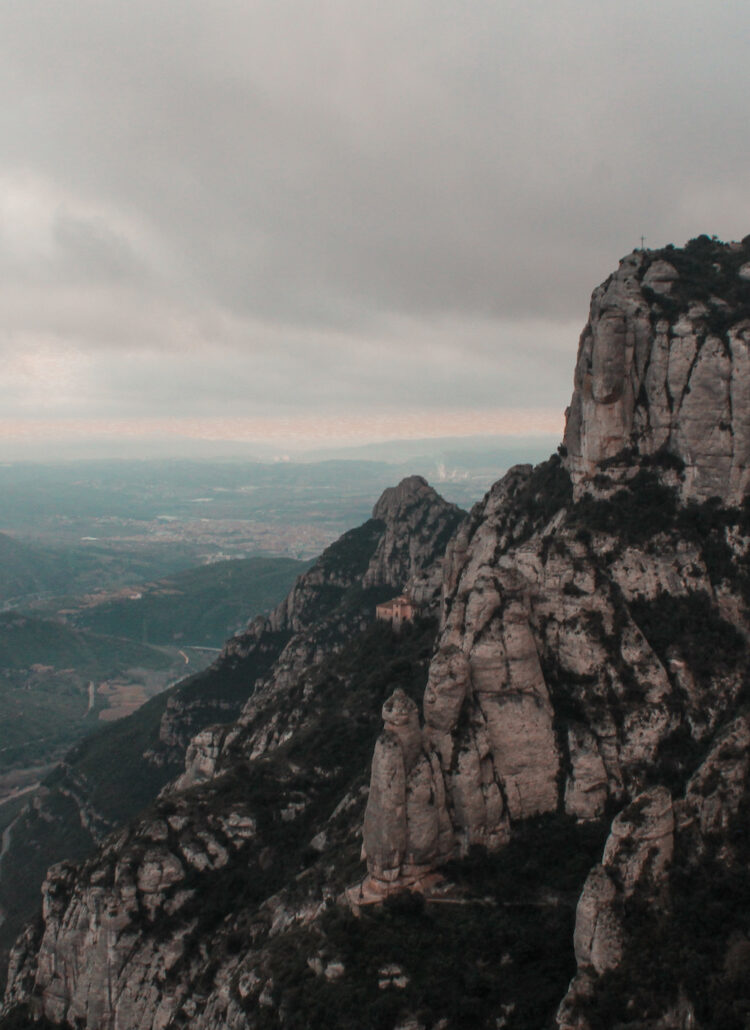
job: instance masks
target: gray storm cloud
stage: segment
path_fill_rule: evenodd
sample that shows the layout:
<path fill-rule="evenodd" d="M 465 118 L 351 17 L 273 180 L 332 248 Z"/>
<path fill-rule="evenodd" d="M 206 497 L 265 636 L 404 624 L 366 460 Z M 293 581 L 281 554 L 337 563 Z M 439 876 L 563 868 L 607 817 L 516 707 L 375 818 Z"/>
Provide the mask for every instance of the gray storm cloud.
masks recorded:
<path fill-rule="evenodd" d="M 644 234 L 650 244 L 681 243 L 702 231 L 736 239 L 749 231 L 746 3 L 630 2 L 448 3 L 440 0 L 222 2 L 117 0 L 28 0 L 0 7 L 0 306 L 0 346 L 8 367 L 0 398 L 5 416 L 145 414 L 338 410 L 547 407 L 561 410 L 569 396 L 573 357 L 590 290 Z"/>

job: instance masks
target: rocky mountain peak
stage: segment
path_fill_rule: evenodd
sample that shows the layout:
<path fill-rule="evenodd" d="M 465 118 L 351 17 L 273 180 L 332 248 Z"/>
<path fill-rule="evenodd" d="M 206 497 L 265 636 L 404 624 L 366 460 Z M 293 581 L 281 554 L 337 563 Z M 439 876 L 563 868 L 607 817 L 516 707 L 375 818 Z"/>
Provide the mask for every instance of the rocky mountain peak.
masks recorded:
<path fill-rule="evenodd" d="M 401 725 L 410 722 L 417 712 L 417 708 L 416 704 L 401 688 L 397 688 L 391 696 L 384 704 L 382 712 L 385 724 Z"/>
<path fill-rule="evenodd" d="M 617 270 L 592 294 L 589 319 L 580 338 L 572 401 L 567 413 L 565 436 L 566 464 L 579 491 L 603 467 L 631 466 L 638 458 L 682 470 L 681 495 L 701 500 L 716 495 L 729 504 L 738 503 L 750 483 L 750 283 L 745 272 L 750 254 L 750 239 L 727 245 L 704 236 L 691 241 L 683 248 L 668 247 L 658 251 L 635 251 L 622 259 Z"/>
<path fill-rule="evenodd" d="M 429 606 L 437 603 L 442 581 L 442 560 L 447 542 L 465 516 L 457 506 L 447 502 L 419 475 L 404 478 L 397 486 L 385 490 L 373 509 L 373 518 L 385 524 L 384 533 L 363 580 L 365 588 L 391 584 L 395 590 L 404 591 L 419 605 Z"/>
<path fill-rule="evenodd" d="M 423 477 L 418 475 L 414 475 L 405 478 L 396 486 L 385 490 L 373 508 L 372 517 L 387 522 L 397 521 L 402 518 L 407 511 L 416 505 L 425 502 L 445 503 Z"/>

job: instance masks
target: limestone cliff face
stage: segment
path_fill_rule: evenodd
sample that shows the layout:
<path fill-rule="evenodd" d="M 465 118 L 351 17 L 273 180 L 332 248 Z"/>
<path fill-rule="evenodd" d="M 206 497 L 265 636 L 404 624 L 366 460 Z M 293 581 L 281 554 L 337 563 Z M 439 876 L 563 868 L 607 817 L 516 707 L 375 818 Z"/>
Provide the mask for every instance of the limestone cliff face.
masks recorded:
<path fill-rule="evenodd" d="M 646 930 L 659 935 L 662 947 L 671 943 L 667 926 L 681 900 L 679 889 L 672 881 L 672 865 L 679 866 L 682 878 L 700 869 L 700 862 L 719 845 L 721 849 L 721 864 L 729 874 L 739 859 L 732 845 L 740 810 L 747 800 L 750 759 L 750 723 L 746 714 L 731 720 L 716 737 L 702 763 L 688 781 L 682 796 L 673 800 L 667 788 L 655 787 L 639 796 L 614 819 L 601 862 L 590 871 L 577 907 L 574 940 L 577 972 L 557 1013 L 558 1030 L 591 1030 L 586 1009 L 596 994 L 599 977 L 621 966 L 632 946 L 631 937 L 643 931 L 644 911 L 654 924 Z M 650 1025 L 678 1030 L 695 1024 L 695 985 L 676 982 L 670 985 L 675 992 L 679 989 L 678 1002 Z"/>
<path fill-rule="evenodd" d="M 567 464 L 577 485 L 592 477 L 601 462 L 615 460 L 627 450 L 643 457 L 665 452 L 685 462 L 683 496 L 701 498 L 719 496 L 731 504 L 742 500 L 750 481 L 750 434 L 747 421 L 750 395 L 750 285 L 742 269 L 746 267 L 744 250 L 739 246 L 694 242 L 692 250 L 654 253 L 638 250 L 622 260 L 617 271 L 593 293 L 589 320 L 581 336 L 575 375 L 575 392 L 568 412 L 564 443 L 568 451 Z M 696 270 L 703 274 L 696 283 Z"/>
<path fill-rule="evenodd" d="M 671 862 L 676 847 L 682 870 L 716 854 L 732 865 L 739 808 L 749 800 L 746 721 L 732 722 L 749 678 L 750 520 L 748 516 L 750 295 L 746 273 L 747 246 L 699 241 L 670 260 L 642 251 L 629 256 L 593 296 L 590 319 L 582 335 L 562 457 L 536 469 L 514 468 L 496 485 L 451 542 L 445 562 L 441 630 L 423 701 L 420 772 L 411 785 L 409 768 L 394 797 L 373 789 L 365 821 L 370 896 L 419 885 L 429 869 L 477 844 L 500 849 L 523 819 L 562 810 L 579 820 L 599 819 L 609 807 L 632 801 L 614 820 L 601 863 L 593 868 L 581 894 L 574 942 L 579 972 L 557 1017 L 561 1028 L 587 1027 L 586 1004 L 595 1005 L 600 977 L 632 958 L 638 924 L 630 909 L 647 904 L 662 933 L 670 918 Z M 373 759 L 372 784 L 386 778 L 400 753 L 387 724 Z M 433 835 L 433 859 L 423 850 L 416 880 L 408 842 L 428 818 L 431 826 L 452 828 Z M 686 984 L 658 1026 L 690 1026 L 692 986 Z M 430 810 L 403 803 L 428 776 Z M 691 762 L 702 752 L 705 762 L 688 782 Z"/>
<path fill-rule="evenodd" d="M 668 871 L 674 853 L 675 821 L 671 795 L 665 787 L 657 787 L 643 793 L 614 819 L 601 863 L 589 873 L 577 906 L 574 943 L 578 971 L 557 1013 L 558 1030 L 583 1030 L 589 1023 L 577 1011 L 580 1000 L 589 996 L 597 976 L 617 968 L 621 961 L 627 933 L 623 913 L 626 903 L 637 892 L 641 902 L 656 907 L 663 905 Z"/>
<path fill-rule="evenodd" d="M 637 792 L 664 742 L 688 721 L 699 736 L 708 732 L 739 687 L 739 674 L 717 669 L 711 679 L 683 695 L 677 679 L 687 680 L 688 670 L 677 649 L 669 669 L 649 641 L 642 625 L 663 591 L 709 597 L 714 590 L 698 549 L 666 531 L 657 543 L 621 550 L 610 534 L 582 535 L 566 472 L 555 458 L 542 470 L 513 469 L 489 494 L 451 544 L 446 561 L 442 626 L 423 701 L 422 750 L 429 768 L 434 769 L 430 798 L 445 797 L 445 809 L 432 817 L 434 824 L 450 823 L 454 838 L 447 844 L 444 830 L 436 839 L 435 863 L 478 844 L 497 849 L 507 840 L 513 823 L 561 808 L 580 819 L 600 818 L 607 802 Z M 381 861 L 370 857 L 369 873 L 390 883 L 399 881 L 394 865 L 385 873 Z M 565 496 L 567 505 L 547 517 L 543 501 L 556 491 Z M 373 760 L 373 782 L 384 774 L 382 747 Z M 380 813 L 370 812 L 370 824 L 388 817 L 379 800 Z"/>
<path fill-rule="evenodd" d="M 51 868 L 43 888 L 43 935 L 33 944 L 36 951 L 32 967 L 28 948 L 33 936 L 30 929 L 12 954 L 6 1003 L 10 1006 L 33 992 L 38 1010 L 52 1021 L 99 1030 L 110 1028 L 165 1027 L 185 998 L 187 983 L 175 974 L 200 960 L 199 955 L 189 956 L 188 945 L 197 922 L 197 883 L 227 866 L 257 835 L 256 821 L 245 805 L 207 807 L 183 801 L 154 819 L 143 820 L 137 829 L 113 835 L 95 858 L 78 868 L 65 863 Z M 153 929 L 160 923 L 167 932 L 166 939 Z"/>
<path fill-rule="evenodd" d="M 490 492 L 450 543 L 445 561 L 441 630 L 423 701 L 421 782 L 432 768 L 430 799 L 445 798 L 445 809 L 431 815 L 433 825 L 451 824 L 454 838 L 434 833 L 433 865 L 476 844 L 500 848 L 517 821 L 562 809 L 582 820 L 601 817 L 607 803 L 636 795 L 653 773 L 670 741 L 682 735 L 705 741 L 730 710 L 746 672 L 742 641 L 749 629 L 741 582 L 748 562 L 748 524 L 738 505 L 747 490 L 750 430 L 748 343 L 750 336 L 750 283 L 740 274 L 745 250 L 707 242 L 696 256 L 675 251 L 672 264 L 649 252 L 632 253 L 593 295 L 590 318 L 581 338 L 563 454 L 537 469 L 513 468 Z M 389 838 L 379 823 L 390 818 L 383 795 L 373 792 L 364 844 L 372 879 L 387 888 L 409 881 L 407 849 L 399 875 L 397 847 L 388 848 L 389 867 L 369 842 Z M 727 640 L 736 661 L 704 663 L 686 638 L 684 620 Z M 708 246 L 717 293 L 707 296 L 690 275 Z M 711 496 L 707 509 L 725 512 L 708 541 L 690 520 L 700 518 L 698 503 Z M 387 726 L 373 762 L 373 784 L 387 774 L 393 755 Z M 666 611 L 674 622 L 674 639 L 667 641 L 660 620 Z M 397 839 L 410 839 L 409 816 Z M 402 791 L 394 801 L 403 824 Z M 719 569 L 714 548 L 723 553 L 726 566 Z"/>
<path fill-rule="evenodd" d="M 385 524 L 385 531 L 362 581 L 365 587 L 388 585 L 397 590 L 402 588 L 418 606 L 431 606 L 438 597 L 442 583 L 442 559 L 447 543 L 463 516 L 455 506 L 435 503 L 436 493 L 421 476 L 412 476 L 402 481 L 397 487 L 386 489 L 373 510 L 373 518 Z"/>

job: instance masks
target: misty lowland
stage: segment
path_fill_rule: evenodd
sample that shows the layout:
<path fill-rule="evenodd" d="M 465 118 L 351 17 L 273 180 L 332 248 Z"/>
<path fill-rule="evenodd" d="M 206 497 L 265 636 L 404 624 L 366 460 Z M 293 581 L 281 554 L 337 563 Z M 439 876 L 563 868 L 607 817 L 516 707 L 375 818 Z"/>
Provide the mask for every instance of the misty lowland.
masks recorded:
<path fill-rule="evenodd" d="M 563 439 L 540 453 L 540 441 L 451 441 L 315 460 L 13 463 L 0 467 L 0 833 L 0 933 L 4 990 L 0 1027 L 105 1030 L 464 1030 L 746 1030 L 750 1021 L 750 237 L 730 244 L 704 234 L 679 247 L 633 250 L 594 291 L 580 340 Z"/>

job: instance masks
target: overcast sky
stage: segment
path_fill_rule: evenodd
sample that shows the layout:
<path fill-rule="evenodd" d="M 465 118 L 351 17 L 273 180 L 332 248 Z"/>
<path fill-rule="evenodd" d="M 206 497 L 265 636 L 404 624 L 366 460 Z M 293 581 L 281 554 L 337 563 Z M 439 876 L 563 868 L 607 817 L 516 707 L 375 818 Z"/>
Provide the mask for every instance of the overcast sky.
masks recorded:
<path fill-rule="evenodd" d="M 645 235 L 648 245 L 680 244 L 703 231 L 734 240 L 750 233 L 750 6 L 746 1 L 538 0 L 345 0 L 0 0 L 0 454 L 11 456 L 26 442 L 55 445 L 86 433 L 105 440 L 195 437 L 313 442 L 478 432 L 559 432 L 570 395 L 576 347 L 592 290 Z"/>

